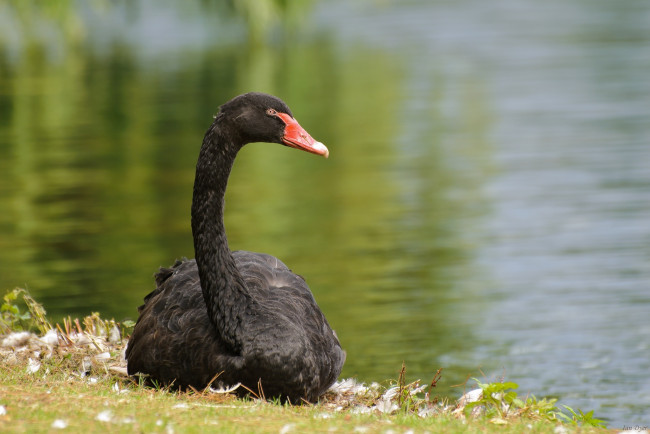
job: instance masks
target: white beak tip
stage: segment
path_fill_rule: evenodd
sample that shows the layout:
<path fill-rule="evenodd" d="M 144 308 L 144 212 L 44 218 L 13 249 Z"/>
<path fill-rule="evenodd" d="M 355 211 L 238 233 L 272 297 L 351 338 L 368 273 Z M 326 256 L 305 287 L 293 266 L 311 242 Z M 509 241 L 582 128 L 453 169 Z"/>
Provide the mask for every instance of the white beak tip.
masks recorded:
<path fill-rule="evenodd" d="M 328 149 L 323 143 L 316 141 L 315 141 L 312 146 L 314 149 L 318 151 L 320 155 L 325 156 L 323 157 L 328 158 L 329 154 L 329 150 Z"/>

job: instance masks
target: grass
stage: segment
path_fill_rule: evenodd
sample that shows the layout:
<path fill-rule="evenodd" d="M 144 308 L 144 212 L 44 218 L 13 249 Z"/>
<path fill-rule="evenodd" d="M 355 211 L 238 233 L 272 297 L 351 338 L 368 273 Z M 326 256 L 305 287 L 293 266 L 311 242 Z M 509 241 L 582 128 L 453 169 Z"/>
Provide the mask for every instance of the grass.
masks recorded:
<path fill-rule="evenodd" d="M 361 384 L 352 380 L 340 382 L 315 405 L 292 406 L 254 398 L 242 399 L 214 390 L 181 392 L 160 388 L 145 387 L 125 375 L 123 353 L 129 328 L 112 320 L 107 321 L 94 314 L 81 321 L 68 319 L 61 325 L 51 326 L 42 307 L 22 290 L 15 290 L 5 296 L 0 315 L 0 432 L 50 432 L 62 428 L 67 432 L 227 432 L 369 432 L 559 432 L 607 432 L 593 414 L 567 408 L 562 413 L 553 400 L 539 400 L 532 396 L 520 398 L 515 391 L 517 384 L 509 382 L 483 383 L 476 380 L 480 390 L 472 403 L 447 403 L 434 395 L 441 369 L 429 383 L 406 383 L 404 364 L 396 380 L 386 382 L 386 386 Z M 22 296 L 25 307 L 17 306 Z"/>

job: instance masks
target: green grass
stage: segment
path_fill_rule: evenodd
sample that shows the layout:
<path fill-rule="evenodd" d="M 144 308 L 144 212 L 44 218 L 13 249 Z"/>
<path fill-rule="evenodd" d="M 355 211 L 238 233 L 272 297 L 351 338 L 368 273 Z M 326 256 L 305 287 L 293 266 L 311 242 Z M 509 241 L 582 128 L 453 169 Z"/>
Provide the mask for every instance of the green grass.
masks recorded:
<path fill-rule="evenodd" d="M 6 414 L 0 417 L 0 432 L 49 432 L 56 420 L 64 421 L 66 432 L 204 432 L 211 429 L 222 432 L 382 432 L 390 430 L 397 432 L 425 432 L 552 432 L 557 424 L 542 420 L 514 419 L 506 423 L 495 424 L 485 418 L 461 420 L 450 414 L 424 418 L 409 413 L 383 414 L 357 414 L 349 410 L 335 411 L 326 405 L 285 406 L 258 400 L 245 400 L 211 394 L 170 392 L 143 387 L 109 377 L 104 378 L 93 384 L 86 379 L 76 378 L 62 372 L 29 374 L 23 367 L 3 367 L 0 376 L 0 398 L 6 409 Z M 602 430 L 591 428 L 580 432 L 598 432 Z"/>
<path fill-rule="evenodd" d="M 23 291 L 5 297 L 5 303 L 0 310 L 0 323 L 4 328 L 0 339 L 0 432 L 52 432 L 63 426 L 65 432 L 207 432 L 365 432 L 369 433 L 400 432 L 552 432 L 559 427 L 566 432 L 607 432 L 593 414 L 567 408 L 563 414 L 553 400 L 538 400 L 533 396 L 519 397 L 515 391 L 517 384 L 509 382 L 485 383 L 475 380 L 483 393 L 478 401 L 462 406 L 440 400 L 433 393 L 441 372 L 437 372 L 430 383 L 422 385 L 417 381 L 406 385 L 404 365 L 396 380 L 386 382 L 386 387 L 375 384 L 368 386 L 353 382 L 335 392 L 328 392 L 317 405 L 293 406 L 251 398 L 242 400 L 230 394 L 205 391 L 178 392 L 162 388 L 145 387 L 123 374 L 124 362 L 122 354 L 129 328 L 93 314 L 82 321 L 68 320 L 54 328 L 45 319 L 45 311 Z M 50 329 L 50 338 L 56 332 L 54 345 L 40 338 Z M 17 330 L 34 330 L 40 334 L 12 334 Z M 26 308 L 13 305 L 23 294 Z"/>

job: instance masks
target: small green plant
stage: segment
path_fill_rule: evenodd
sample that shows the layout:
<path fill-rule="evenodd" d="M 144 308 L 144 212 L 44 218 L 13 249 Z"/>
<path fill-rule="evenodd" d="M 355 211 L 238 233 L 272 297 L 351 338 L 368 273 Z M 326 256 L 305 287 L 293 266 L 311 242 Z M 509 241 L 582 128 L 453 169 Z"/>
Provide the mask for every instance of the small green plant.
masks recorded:
<path fill-rule="evenodd" d="M 28 331 L 37 330 L 44 333 L 53 328 L 46 317 L 46 312 L 42 305 L 35 301 L 28 292 L 28 291 L 22 288 L 16 288 L 4 294 L 2 306 L 0 306 L 0 333 L 5 334 L 14 331 Z"/>
<path fill-rule="evenodd" d="M 557 416 L 576 426 L 588 426 L 604 428 L 607 426 L 602 420 L 598 419 L 593 416 L 594 411 L 592 410 L 586 413 L 579 409 L 575 412 L 570 406 L 563 405 L 563 407 L 571 413 L 571 417 L 561 412 L 556 412 Z"/>
<path fill-rule="evenodd" d="M 593 417 L 593 410 L 587 413 L 580 411 L 576 412 L 568 406 L 562 405 L 571 413 L 571 417 L 563 413 L 556 407 L 557 399 L 538 399 L 533 395 L 528 396 L 525 400 L 521 399 L 515 390 L 520 386 L 513 382 L 482 383 L 474 377 L 477 384 L 482 391 L 481 397 L 476 401 L 467 403 L 464 409 L 465 415 L 471 414 L 473 409 L 482 408 L 486 417 L 495 421 L 504 421 L 509 418 L 519 418 L 524 417 L 536 420 L 559 421 L 567 421 L 577 426 L 605 427 L 604 422 Z"/>

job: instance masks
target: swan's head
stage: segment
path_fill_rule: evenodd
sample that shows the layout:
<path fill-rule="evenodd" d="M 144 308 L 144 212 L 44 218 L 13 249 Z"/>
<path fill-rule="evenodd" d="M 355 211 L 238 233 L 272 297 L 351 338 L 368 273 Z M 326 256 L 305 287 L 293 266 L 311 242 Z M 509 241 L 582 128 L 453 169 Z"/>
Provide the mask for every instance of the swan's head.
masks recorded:
<path fill-rule="evenodd" d="M 264 142 L 277 143 L 323 156 L 327 158 L 330 152 L 324 144 L 313 139 L 300 125 L 293 116 L 291 110 L 283 101 L 276 97 L 262 93 L 251 92 L 238 96 L 221 106 L 217 119 L 221 118 L 227 121 L 235 129 L 243 144 L 254 142 Z"/>

